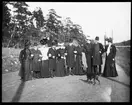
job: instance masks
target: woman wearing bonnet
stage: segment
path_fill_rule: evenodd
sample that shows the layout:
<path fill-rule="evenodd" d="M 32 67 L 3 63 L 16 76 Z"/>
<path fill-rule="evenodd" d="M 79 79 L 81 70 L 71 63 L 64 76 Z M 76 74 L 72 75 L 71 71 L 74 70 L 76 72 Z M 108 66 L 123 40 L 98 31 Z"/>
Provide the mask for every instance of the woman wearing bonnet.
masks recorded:
<path fill-rule="evenodd" d="M 107 77 L 114 77 L 118 76 L 118 75 L 115 64 L 116 48 L 115 45 L 112 44 L 112 38 L 107 39 L 109 40 L 105 40 L 108 41 L 108 45 L 105 46 L 106 57 L 104 70 L 102 76 Z"/>

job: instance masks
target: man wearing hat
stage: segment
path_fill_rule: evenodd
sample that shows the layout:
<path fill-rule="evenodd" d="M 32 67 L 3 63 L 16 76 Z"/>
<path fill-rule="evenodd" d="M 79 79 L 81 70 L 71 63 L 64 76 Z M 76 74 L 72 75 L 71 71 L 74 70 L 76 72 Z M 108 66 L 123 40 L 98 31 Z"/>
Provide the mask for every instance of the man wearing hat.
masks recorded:
<path fill-rule="evenodd" d="M 92 65 L 94 70 L 94 74 L 95 73 L 99 75 L 101 72 L 102 58 L 102 54 L 104 50 L 103 51 L 103 46 L 102 46 L 100 42 L 99 44 L 99 38 L 98 35 L 95 39 L 94 43 L 92 47 Z"/>

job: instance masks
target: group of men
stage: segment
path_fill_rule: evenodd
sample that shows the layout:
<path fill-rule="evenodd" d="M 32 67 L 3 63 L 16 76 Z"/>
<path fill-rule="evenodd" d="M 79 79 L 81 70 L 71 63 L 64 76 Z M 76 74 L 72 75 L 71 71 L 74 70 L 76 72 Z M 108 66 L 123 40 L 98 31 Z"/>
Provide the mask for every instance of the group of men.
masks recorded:
<path fill-rule="evenodd" d="M 22 80 L 26 81 L 31 79 L 32 77 L 35 78 L 47 78 L 51 77 L 53 78 L 54 76 L 59 77 L 70 75 L 82 75 L 85 73 L 83 72 L 84 68 L 83 67 L 85 66 L 84 61 L 82 56 L 84 53 L 86 58 L 87 72 L 93 72 L 99 75 L 100 73 L 101 75 L 102 56 L 102 55 L 104 51 L 103 45 L 100 43 L 99 42 L 99 37 L 96 37 L 93 44 L 90 40 L 87 40 L 87 43 L 83 44 L 84 45 L 79 45 L 79 43 L 75 44 L 74 45 L 73 41 L 67 45 L 61 44 L 60 45 L 58 44 L 54 41 L 52 42 L 52 46 L 49 47 L 47 42 L 48 40 L 46 38 L 40 41 L 41 45 L 37 46 L 37 45 L 33 47 L 34 48 L 29 47 L 29 42 L 28 40 L 25 44 L 25 47 L 20 53 L 19 59 L 21 63 L 21 68 L 19 74 L 20 75 Z"/>

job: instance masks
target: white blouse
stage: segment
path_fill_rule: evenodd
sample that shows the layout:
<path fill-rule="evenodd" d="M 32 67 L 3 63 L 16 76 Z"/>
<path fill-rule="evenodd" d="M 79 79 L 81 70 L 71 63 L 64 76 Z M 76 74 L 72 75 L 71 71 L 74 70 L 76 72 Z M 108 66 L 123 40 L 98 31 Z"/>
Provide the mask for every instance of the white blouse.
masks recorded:
<path fill-rule="evenodd" d="M 49 50 L 49 47 L 47 47 L 43 46 L 39 48 L 40 51 L 42 55 L 42 60 L 48 60 L 48 58 L 47 54 Z"/>

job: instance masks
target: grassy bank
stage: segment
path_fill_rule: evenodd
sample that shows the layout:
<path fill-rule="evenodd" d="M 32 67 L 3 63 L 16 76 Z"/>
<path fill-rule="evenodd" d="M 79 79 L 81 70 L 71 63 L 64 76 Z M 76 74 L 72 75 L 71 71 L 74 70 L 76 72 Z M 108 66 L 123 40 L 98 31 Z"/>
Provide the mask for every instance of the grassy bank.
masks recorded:
<path fill-rule="evenodd" d="M 3 74 L 6 73 L 12 72 L 20 70 L 20 63 L 18 59 L 21 49 L 17 49 L 11 48 L 12 49 L 6 48 L 2 48 L 2 72 Z"/>
<path fill-rule="evenodd" d="M 123 68 L 123 69 L 128 76 L 130 76 L 130 48 L 129 48 L 119 47 L 121 48 L 117 48 L 116 59 L 116 63 Z"/>

